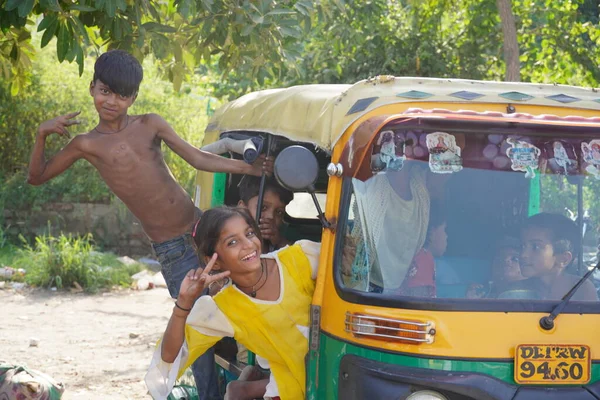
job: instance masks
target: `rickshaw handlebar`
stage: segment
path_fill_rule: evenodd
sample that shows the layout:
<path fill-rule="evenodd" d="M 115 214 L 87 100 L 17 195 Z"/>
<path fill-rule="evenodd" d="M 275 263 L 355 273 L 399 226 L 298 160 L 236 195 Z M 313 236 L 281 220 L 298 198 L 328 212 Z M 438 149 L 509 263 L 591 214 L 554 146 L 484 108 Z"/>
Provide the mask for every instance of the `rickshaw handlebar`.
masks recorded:
<path fill-rule="evenodd" d="M 244 161 L 250 164 L 254 162 L 258 157 L 262 148 L 261 143 L 258 143 L 256 137 L 254 140 L 250 138 L 249 139 L 237 140 L 233 138 L 223 138 L 215 142 L 202 147 L 201 150 L 216 154 L 222 154 L 230 152 L 233 152 L 243 156 Z M 261 142 L 263 141 L 259 138 L 257 139 Z"/>

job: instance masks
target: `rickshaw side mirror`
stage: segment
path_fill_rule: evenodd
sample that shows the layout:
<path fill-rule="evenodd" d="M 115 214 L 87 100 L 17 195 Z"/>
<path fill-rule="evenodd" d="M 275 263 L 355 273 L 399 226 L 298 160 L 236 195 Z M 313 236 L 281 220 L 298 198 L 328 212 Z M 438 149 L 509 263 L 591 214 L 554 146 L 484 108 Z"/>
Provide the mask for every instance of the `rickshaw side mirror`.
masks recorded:
<path fill-rule="evenodd" d="M 307 192 L 314 191 L 314 185 L 318 176 L 318 163 L 316 157 L 310 150 L 298 145 L 294 145 L 286 148 L 280 152 L 275 161 L 274 166 L 274 173 L 277 180 L 281 186 L 293 192 Z"/>
<path fill-rule="evenodd" d="M 279 184 L 283 187 L 293 192 L 306 192 L 310 193 L 318 212 L 318 216 L 324 228 L 332 228 L 332 224 L 326 219 L 320 207 L 315 194 L 315 189 L 314 185 L 318 177 L 319 167 L 316 156 L 309 150 L 304 147 L 298 145 L 294 145 L 286 148 L 279 153 L 274 163 L 274 175 Z"/>

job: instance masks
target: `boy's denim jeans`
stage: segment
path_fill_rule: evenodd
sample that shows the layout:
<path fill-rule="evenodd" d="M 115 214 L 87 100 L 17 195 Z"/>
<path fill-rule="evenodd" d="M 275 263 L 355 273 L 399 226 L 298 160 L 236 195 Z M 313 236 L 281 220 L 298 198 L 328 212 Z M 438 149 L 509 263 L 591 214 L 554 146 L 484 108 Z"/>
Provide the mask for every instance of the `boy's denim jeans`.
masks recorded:
<path fill-rule="evenodd" d="M 197 255 L 191 234 L 185 234 L 181 236 L 161 243 L 151 243 L 154 251 L 161 265 L 161 271 L 165 279 L 171 297 L 175 299 L 178 297 L 180 286 L 188 271 L 200 267 Z M 196 383 L 200 400 L 221 400 L 218 384 L 214 356 L 214 348 L 211 348 L 192 364 L 192 370 Z"/>

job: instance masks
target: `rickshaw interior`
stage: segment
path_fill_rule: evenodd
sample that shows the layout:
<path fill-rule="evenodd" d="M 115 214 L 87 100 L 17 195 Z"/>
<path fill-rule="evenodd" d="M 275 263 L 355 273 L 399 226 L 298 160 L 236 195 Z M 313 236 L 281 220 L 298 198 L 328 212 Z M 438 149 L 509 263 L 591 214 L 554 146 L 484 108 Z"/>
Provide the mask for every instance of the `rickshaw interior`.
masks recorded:
<path fill-rule="evenodd" d="M 328 177 L 326 172 L 326 168 L 332 156 L 326 151 L 310 143 L 299 142 L 280 136 L 254 132 L 237 131 L 235 132 L 227 132 L 221 135 L 221 139 L 231 137 L 240 140 L 251 138 L 256 142 L 261 144 L 262 149 L 257 149 L 259 153 L 267 154 L 274 159 L 285 149 L 291 146 L 301 146 L 311 151 L 317 159 L 319 175 L 314 185 L 314 189 L 321 208 L 325 206 L 325 195 L 327 188 Z M 317 210 L 310 195 L 306 193 L 294 193 L 294 199 L 286 208 L 283 231 L 284 237 L 292 242 L 301 239 L 307 239 L 320 242 L 322 225 L 317 218 Z M 223 205 L 236 206 L 240 200 L 239 191 L 239 185 L 244 176 L 240 175 L 228 174 L 225 178 Z M 229 156 L 236 159 L 243 159 L 243 155 L 230 151 Z M 302 166 L 297 166 L 300 171 Z"/>
<path fill-rule="evenodd" d="M 362 160 L 355 161 L 353 178 L 345 178 L 339 229 L 346 233 L 338 236 L 336 285 L 341 296 L 352 302 L 370 302 L 375 305 L 407 307 L 407 302 L 397 302 L 405 297 L 463 299 L 471 303 L 502 299 L 539 300 L 560 300 L 562 296 L 549 298 L 523 285 L 507 283 L 498 294 L 498 275 L 516 273 L 515 281 L 529 282 L 542 274 L 531 261 L 521 260 L 523 222 L 530 216 L 542 213 L 556 214 L 568 217 L 577 231 L 572 240 L 572 260 L 563 272 L 579 278 L 595 265 L 599 235 L 600 209 L 595 201 L 600 195 L 600 140 L 594 138 L 598 129 L 564 122 L 559 124 L 533 120 L 525 124 L 498 119 L 407 118 L 399 116 L 379 130 L 362 150 Z M 435 227 L 421 221 L 437 219 L 443 218 L 445 234 L 437 235 L 442 248 L 435 251 L 434 293 L 411 290 L 405 283 L 426 280 L 417 270 L 412 255 L 432 246 L 430 234 Z M 594 298 L 581 298 L 576 295 L 573 299 L 599 302 L 594 292 Z M 597 291 L 600 283 L 596 273 L 592 278 Z M 411 256 L 397 258 L 398 250 Z"/>

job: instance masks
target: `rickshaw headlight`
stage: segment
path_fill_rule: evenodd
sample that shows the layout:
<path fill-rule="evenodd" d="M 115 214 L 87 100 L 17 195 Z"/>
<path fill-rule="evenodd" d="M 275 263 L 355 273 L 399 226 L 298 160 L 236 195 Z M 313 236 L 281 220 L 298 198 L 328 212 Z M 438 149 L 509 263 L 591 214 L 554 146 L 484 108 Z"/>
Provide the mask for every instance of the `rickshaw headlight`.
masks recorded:
<path fill-rule="evenodd" d="M 449 400 L 445 396 L 440 393 L 434 391 L 428 390 L 421 390 L 423 391 L 419 391 L 415 392 L 407 397 L 406 400 Z"/>

